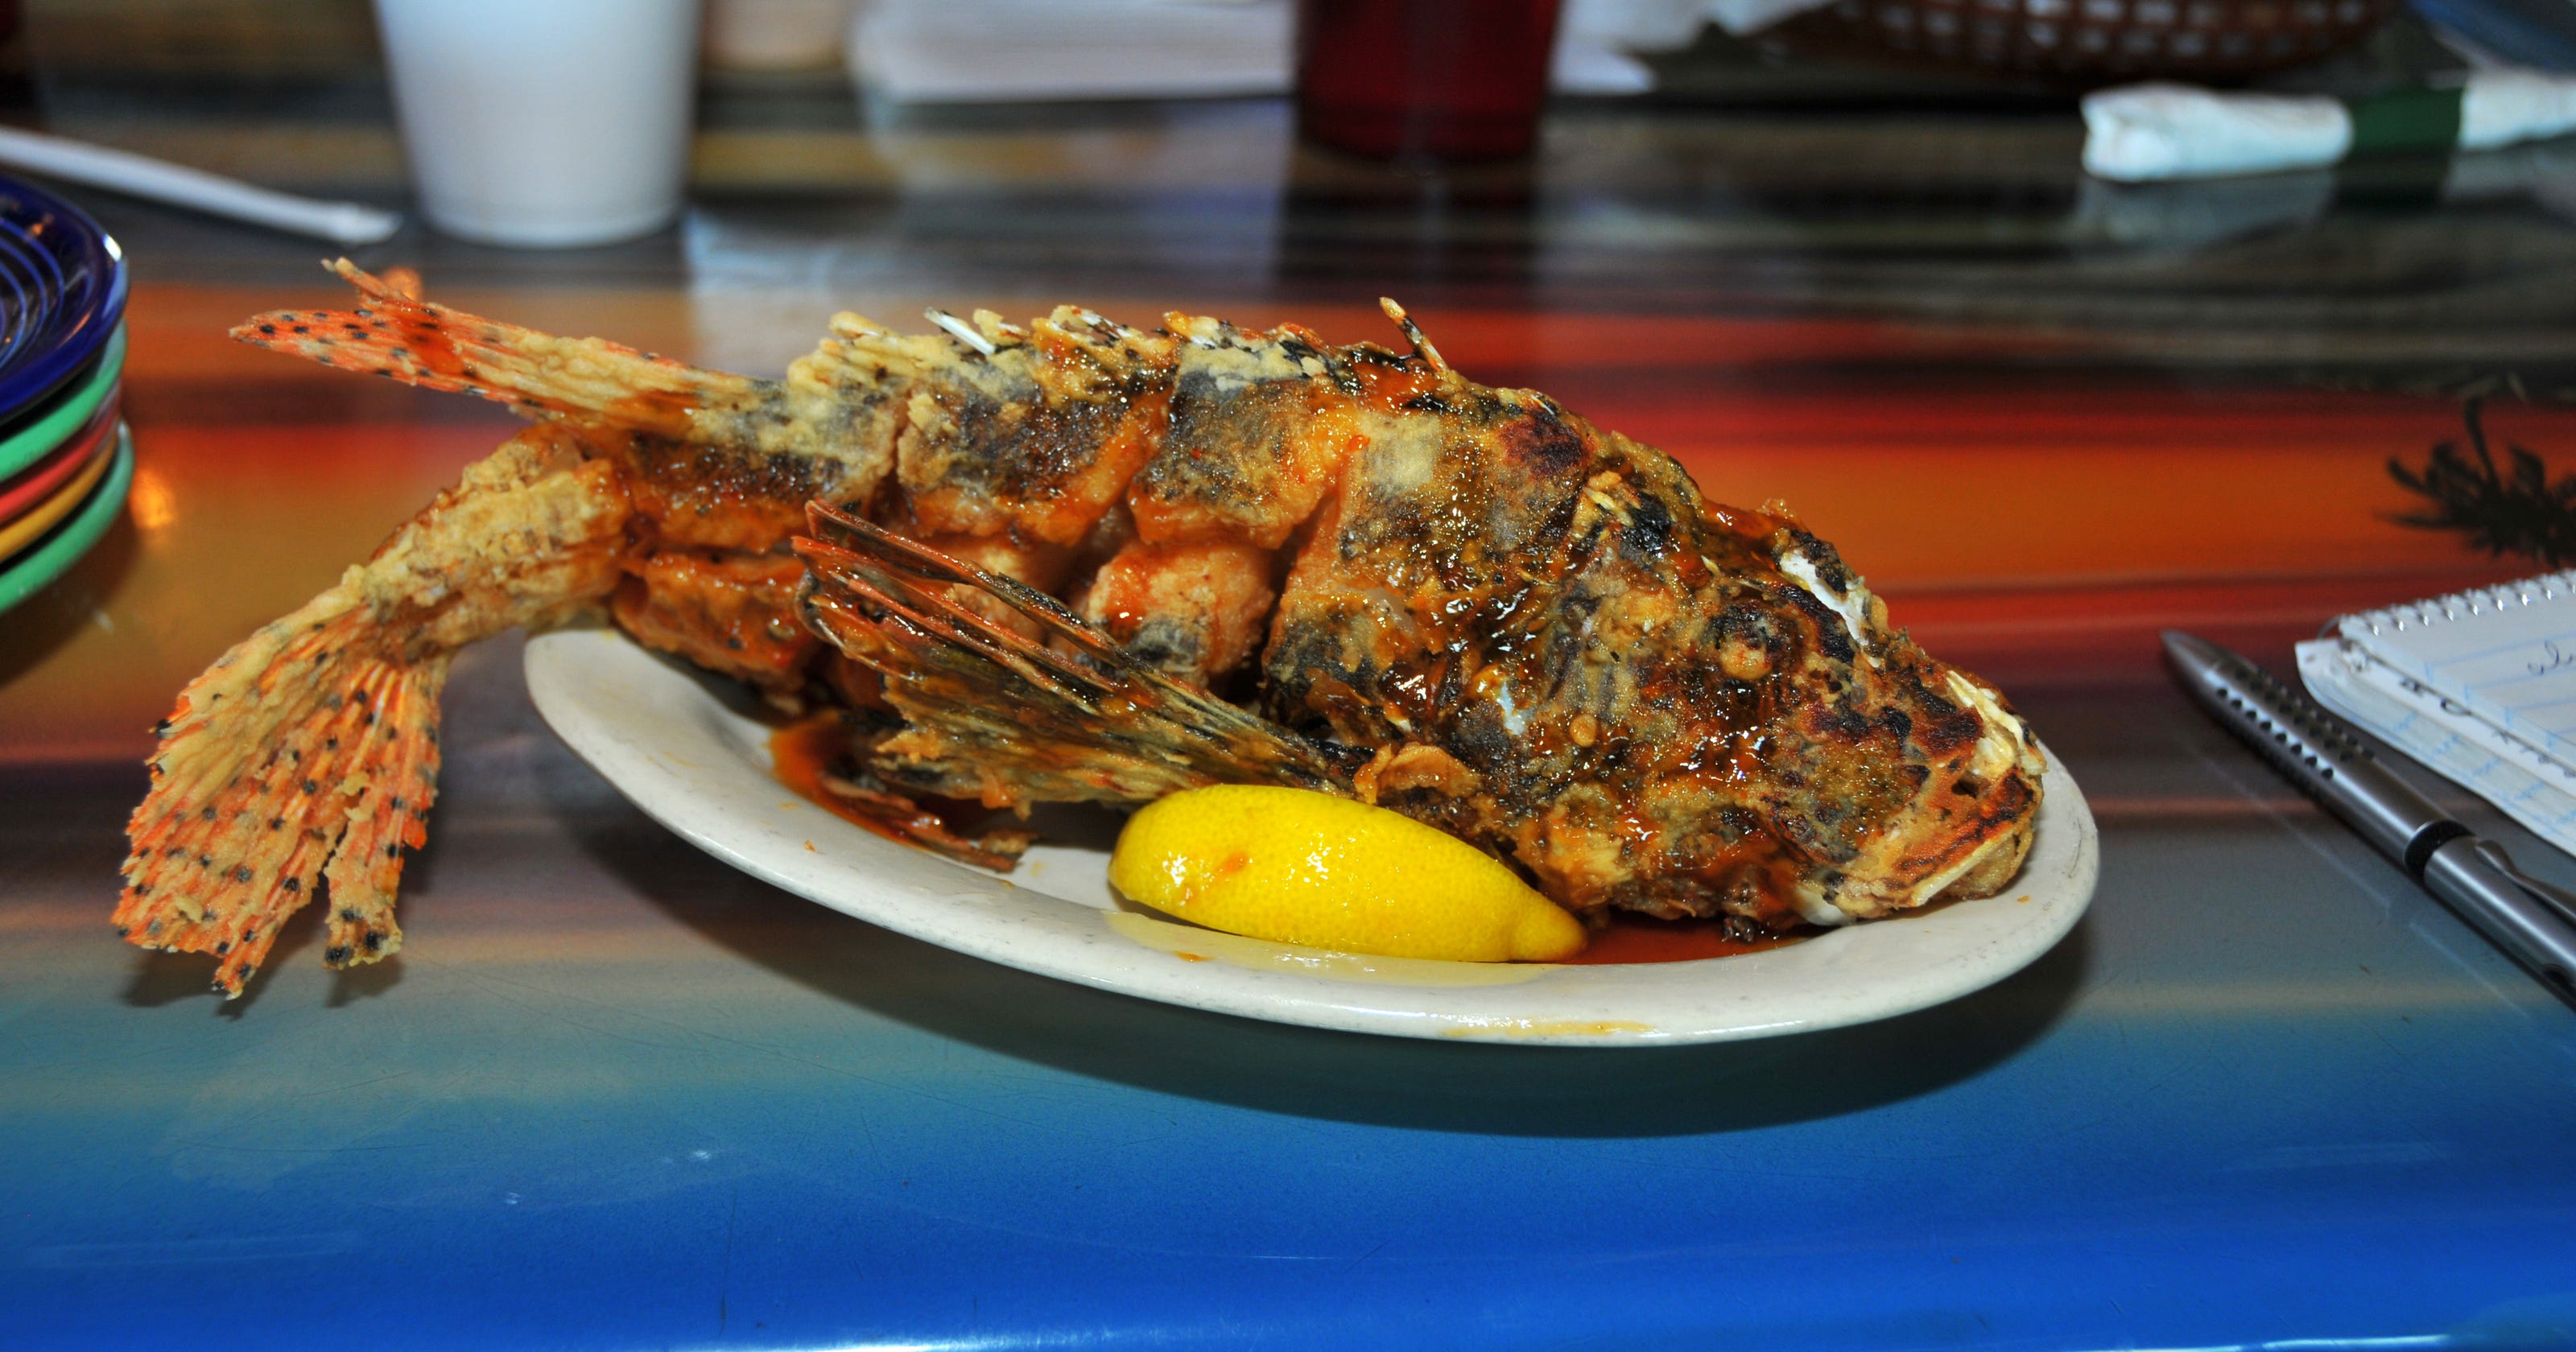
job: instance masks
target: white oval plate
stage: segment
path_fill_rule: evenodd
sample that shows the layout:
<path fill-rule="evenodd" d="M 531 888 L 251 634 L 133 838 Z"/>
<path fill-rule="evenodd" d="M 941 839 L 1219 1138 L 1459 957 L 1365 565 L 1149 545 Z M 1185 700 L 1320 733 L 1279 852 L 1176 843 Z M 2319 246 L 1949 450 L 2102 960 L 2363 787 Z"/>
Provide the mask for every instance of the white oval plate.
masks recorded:
<path fill-rule="evenodd" d="M 825 906 L 949 949 L 1040 974 L 1153 1000 L 1291 1024 L 1412 1037 L 1587 1046 L 1648 1046 L 1754 1038 L 1841 1026 L 1911 1012 L 1989 985 L 2035 961 L 2075 925 L 2096 886 L 2096 828 L 2074 779 L 2052 761 L 2033 850 L 2019 878 L 2001 895 L 1829 933 L 1794 945 L 1721 959 L 1638 965 L 1478 964 L 1347 955 L 1220 934 L 1121 905 L 1107 887 L 1105 851 L 1039 844 L 1007 879 L 872 834 L 800 798 L 773 777 L 766 725 L 744 715 L 730 683 L 650 653 L 610 630 L 590 627 L 537 635 L 525 648 L 525 676 L 536 707 L 562 739 L 648 815 L 725 862 Z"/>

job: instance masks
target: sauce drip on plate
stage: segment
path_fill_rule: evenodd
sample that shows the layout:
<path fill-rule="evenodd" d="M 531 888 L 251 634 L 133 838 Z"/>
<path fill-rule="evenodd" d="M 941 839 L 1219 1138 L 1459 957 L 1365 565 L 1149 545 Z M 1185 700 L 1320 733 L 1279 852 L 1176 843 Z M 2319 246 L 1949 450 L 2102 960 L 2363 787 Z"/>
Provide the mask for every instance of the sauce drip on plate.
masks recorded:
<path fill-rule="evenodd" d="M 840 817 L 885 838 L 903 842 L 877 822 L 822 787 L 820 778 L 846 755 L 849 733 L 837 715 L 827 713 L 797 719 L 775 729 L 769 738 L 775 777 L 795 793 Z"/>

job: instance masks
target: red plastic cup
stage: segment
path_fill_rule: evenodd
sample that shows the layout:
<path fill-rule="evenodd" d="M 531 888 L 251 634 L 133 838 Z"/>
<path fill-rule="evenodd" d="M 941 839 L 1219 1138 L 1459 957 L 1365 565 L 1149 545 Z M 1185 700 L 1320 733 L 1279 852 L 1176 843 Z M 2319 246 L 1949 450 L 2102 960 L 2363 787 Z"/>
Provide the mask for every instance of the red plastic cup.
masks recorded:
<path fill-rule="evenodd" d="M 1297 57 L 1299 131 L 1321 144 L 1371 157 L 1455 161 L 1510 159 L 1530 152 L 1546 90 L 1560 0 L 1300 0 Z"/>

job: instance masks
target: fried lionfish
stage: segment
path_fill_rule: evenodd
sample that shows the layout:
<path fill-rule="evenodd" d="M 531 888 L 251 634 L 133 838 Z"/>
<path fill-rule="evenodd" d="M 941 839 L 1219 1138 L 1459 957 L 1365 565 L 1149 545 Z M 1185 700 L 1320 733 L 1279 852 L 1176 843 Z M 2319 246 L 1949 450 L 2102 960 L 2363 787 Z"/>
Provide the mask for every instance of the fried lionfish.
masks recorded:
<path fill-rule="evenodd" d="M 603 605 L 625 633 L 792 704 L 824 701 L 846 709 L 851 747 L 838 790 L 892 834 L 969 861 L 1008 868 L 1027 832 L 959 833 L 930 803 L 1138 802 L 1213 782 L 1300 784 L 1390 806 L 1490 850 L 1576 913 L 1722 918 L 1747 935 L 1845 923 L 2003 887 L 2029 849 L 2044 761 L 2027 727 L 1988 684 L 1925 655 L 1832 548 L 1776 503 L 1757 511 L 1710 504 L 1676 462 L 1528 391 L 1488 388 L 1459 376 L 1392 302 L 1405 351 L 1175 314 L 1149 331 L 1070 306 L 1020 327 L 985 311 L 907 336 L 850 313 L 779 381 L 705 371 L 598 340 L 560 339 L 451 310 L 339 263 L 361 298 L 352 310 L 268 313 L 234 336 L 338 367 L 508 403 L 533 421 L 326 592 L 237 645 L 185 688 L 160 732 L 150 793 L 133 815 L 116 926 L 134 944 L 215 955 L 217 989 L 236 995 L 297 907 L 328 891 L 327 962 L 369 962 L 399 947 L 393 907 L 406 846 L 420 846 L 437 776 L 438 695 L 453 652 L 481 638 Z"/>

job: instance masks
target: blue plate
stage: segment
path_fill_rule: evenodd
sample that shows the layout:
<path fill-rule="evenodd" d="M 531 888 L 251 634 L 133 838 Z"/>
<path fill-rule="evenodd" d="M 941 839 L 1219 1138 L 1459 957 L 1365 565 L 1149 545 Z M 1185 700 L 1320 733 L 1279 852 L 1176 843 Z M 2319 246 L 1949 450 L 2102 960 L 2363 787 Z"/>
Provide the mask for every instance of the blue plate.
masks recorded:
<path fill-rule="evenodd" d="M 94 220 L 74 206 L 23 181 L 0 176 L 0 417 L 43 399 L 92 361 L 118 324 L 126 299 L 129 278 L 120 249 Z"/>

